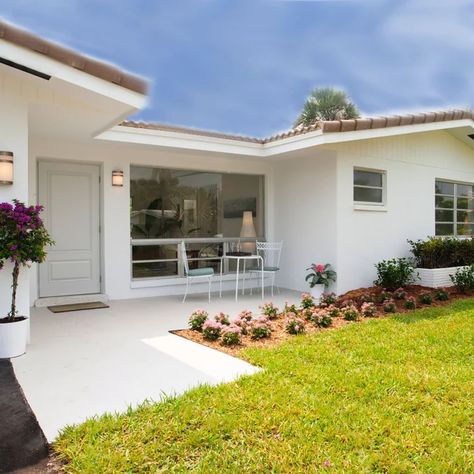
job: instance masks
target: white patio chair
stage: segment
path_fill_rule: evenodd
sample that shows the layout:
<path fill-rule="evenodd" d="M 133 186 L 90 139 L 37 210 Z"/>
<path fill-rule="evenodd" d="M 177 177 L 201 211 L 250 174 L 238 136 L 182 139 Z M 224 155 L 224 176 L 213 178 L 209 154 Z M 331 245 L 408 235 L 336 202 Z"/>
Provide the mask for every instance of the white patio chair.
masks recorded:
<path fill-rule="evenodd" d="M 208 287 L 208 298 L 210 302 L 211 296 L 211 282 L 214 275 L 214 269 L 210 267 L 201 268 L 193 269 L 189 269 L 189 265 L 186 250 L 185 243 L 181 242 L 179 245 L 181 257 L 184 267 L 186 279 L 186 290 L 182 302 L 184 303 L 186 299 L 192 281 L 207 278 L 209 286 Z"/>
<path fill-rule="evenodd" d="M 260 242 L 256 241 L 256 253 L 262 257 L 263 261 L 263 267 L 264 277 L 270 274 L 271 282 L 271 295 L 274 296 L 275 277 L 280 268 L 280 260 L 283 242 Z M 252 277 L 255 274 L 260 275 L 261 270 L 261 266 L 256 266 L 249 269 L 248 270 Z M 278 293 L 280 290 L 277 285 Z M 260 278 L 256 279 L 261 282 Z M 252 288 L 251 293 L 252 295 Z"/>

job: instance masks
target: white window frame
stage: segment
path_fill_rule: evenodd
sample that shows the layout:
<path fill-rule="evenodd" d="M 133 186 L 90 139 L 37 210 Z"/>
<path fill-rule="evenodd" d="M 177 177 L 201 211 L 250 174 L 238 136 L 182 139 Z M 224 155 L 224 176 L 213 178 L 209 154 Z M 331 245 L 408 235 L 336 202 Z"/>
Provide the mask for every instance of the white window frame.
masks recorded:
<path fill-rule="evenodd" d="M 386 198 L 387 178 L 387 174 L 386 170 L 375 169 L 360 167 L 354 167 L 352 177 L 352 188 L 353 202 L 355 206 L 360 206 L 364 207 L 369 206 L 371 207 L 382 208 L 386 206 Z M 363 171 L 381 174 L 382 176 L 382 186 L 371 186 L 357 185 L 354 183 L 355 171 Z M 382 202 L 358 201 L 354 200 L 354 190 L 357 186 L 357 188 L 373 189 L 382 190 Z"/>
<path fill-rule="evenodd" d="M 458 196 L 457 193 L 457 186 L 459 185 L 474 186 L 474 184 L 472 183 L 461 181 L 456 181 L 449 179 L 439 178 L 435 178 L 435 213 L 434 217 L 435 227 L 435 236 L 441 238 L 448 238 L 453 237 L 462 239 L 463 238 L 470 238 L 474 236 L 474 233 L 470 234 L 458 234 L 458 219 L 457 215 L 458 211 L 468 211 L 468 209 L 459 209 L 457 205 Z M 436 193 L 436 182 L 440 182 L 449 183 L 454 185 L 454 196 L 449 195 Z M 453 197 L 453 209 L 445 208 L 438 208 L 436 205 L 436 197 L 438 196 Z M 439 221 L 436 220 L 436 210 L 453 210 L 453 223 L 449 222 Z M 453 234 L 449 235 L 440 235 L 436 233 L 436 224 L 453 224 Z"/>

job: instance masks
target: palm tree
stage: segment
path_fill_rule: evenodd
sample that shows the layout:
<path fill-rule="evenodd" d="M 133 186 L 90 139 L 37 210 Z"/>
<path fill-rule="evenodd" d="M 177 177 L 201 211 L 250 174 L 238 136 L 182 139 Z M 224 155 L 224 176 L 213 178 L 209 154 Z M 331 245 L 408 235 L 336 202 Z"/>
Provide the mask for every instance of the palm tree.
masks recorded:
<path fill-rule="evenodd" d="M 318 121 L 325 120 L 331 120 L 352 119 L 360 117 L 357 107 L 352 103 L 350 99 L 344 91 L 328 87 L 322 87 L 312 90 L 304 105 L 303 109 L 296 121 L 294 125 L 295 127 L 300 125 L 307 126 L 311 125 Z"/>

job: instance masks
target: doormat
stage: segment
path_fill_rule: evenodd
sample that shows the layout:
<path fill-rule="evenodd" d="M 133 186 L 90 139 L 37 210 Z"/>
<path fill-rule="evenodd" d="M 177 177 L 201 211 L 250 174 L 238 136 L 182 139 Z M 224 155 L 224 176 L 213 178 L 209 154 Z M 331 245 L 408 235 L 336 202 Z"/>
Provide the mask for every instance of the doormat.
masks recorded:
<path fill-rule="evenodd" d="M 102 302 L 87 302 L 85 303 L 71 304 L 61 305 L 49 306 L 47 307 L 51 312 L 56 313 L 69 312 L 85 310 L 98 309 L 109 308 L 109 305 Z"/>

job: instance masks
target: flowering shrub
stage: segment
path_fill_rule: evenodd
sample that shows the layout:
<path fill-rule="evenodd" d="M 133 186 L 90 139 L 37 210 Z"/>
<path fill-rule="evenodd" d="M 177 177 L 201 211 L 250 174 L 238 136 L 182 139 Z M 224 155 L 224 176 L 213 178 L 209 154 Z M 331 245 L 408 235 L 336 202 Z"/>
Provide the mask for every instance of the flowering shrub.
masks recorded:
<path fill-rule="evenodd" d="M 315 303 L 313 298 L 310 294 L 306 293 L 303 293 L 301 296 L 302 300 L 301 301 L 301 307 L 305 309 L 310 308 L 315 306 Z"/>
<path fill-rule="evenodd" d="M 347 306 L 344 306 L 341 310 L 342 315 L 345 320 L 354 321 L 359 319 L 359 313 L 356 306 L 352 304 L 351 304 Z"/>
<path fill-rule="evenodd" d="M 327 305 L 336 304 L 337 300 L 337 298 L 336 293 L 323 293 L 323 296 L 321 296 L 321 300 L 320 304 L 324 304 L 323 303 Z"/>
<path fill-rule="evenodd" d="M 239 315 L 231 322 L 231 326 L 232 325 L 239 327 L 241 331 L 241 334 L 244 335 L 248 334 L 249 326 L 251 325 L 251 321 L 247 321 L 246 319 L 242 319 Z"/>
<path fill-rule="evenodd" d="M 474 290 L 474 264 L 470 265 L 472 266 L 457 269 L 454 275 L 449 275 L 451 280 L 458 291 L 462 293 L 466 293 L 470 291 Z"/>
<path fill-rule="evenodd" d="M 360 304 L 361 303 L 373 303 L 375 300 L 374 294 L 366 293 L 359 297 Z"/>
<path fill-rule="evenodd" d="M 398 288 L 394 293 L 394 295 L 395 299 L 399 300 L 403 300 L 406 299 L 407 295 L 407 292 L 402 288 Z"/>
<path fill-rule="evenodd" d="M 204 323 L 208 318 L 208 313 L 203 309 L 198 309 L 194 311 L 193 311 L 190 317 L 188 322 L 190 329 L 197 331 L 201 331 Z"/>
<path fill-rule="evenodd" d="M 222 312 L 219 312 L 214 318 L 216 322 L 217 322 L 223 325 L 230 325 L 230 322 L 229 315 L 226 314 Z"/>
<path fill-rule="evenodd" d="M 330 264 L 313 264 L 306 270 L 310 270 L 310 272 L 305 279 L 309 284 L 311 288 L 318 284 L 322 284 L 326 286 L 331 282 L 336 281 L 337 274 L 332 268 Z"/>
<path fill-rule="evenodd" d="M 9 321 L 14 321 L 17 313 L 16 304 L 16 297 L 20 267 L 27 266 L 31 263 L 42 263 L 46 257 L 45 247 L 54 244 L 43 224 L 40 214 L 43 210 L 43 206 L 28 206 L 14 199 L 13 204 L 6 202 L 0 204 L 0 270 L 8 259 L 13 264 L 12 277 L 12 293 L 10 311 L 7 316 Z"/>
<path fill-rule="evenodd" d="M 243 310 L 238 314 L 238 318 L 239 318 L 248 322 L 249 322 L 253 319 L 253 315 L 252 311 L 248 310 Z"/>
<path fill-rule="evenodd" d="M 333 304 L 331 304 L 325 309 L 327 309 L 329 316 L 333 318 L 335 317 L 339 317 L 341 313 L 341 311 L 338 307 Z"/>
<path fill-rule="evenodd" d="M 312 320 L 312 317 L 313 313 L 316 309 L 316 307 L 312 307 L 310 308 L 303 309 L 300 311 L 300 315 L 305 319 L 308 320 Z"/>
<path fill-rule="evenodd" d="M 435 294 L 435 299 L 439 301 L 445 301 L 449 300 L 449 296 L 448 292 L 442 289 L 438 289 Z"/>
<path fill-rule="evenodd" d="M 384 312 L 389 313 L 394 313 L 396 310 L 396 305 L 394 300 L 392 299 L 386 299 L 383 303 L 383 308 Z"/>
<path fill-rule="evenodd" d="M 416 307 L 416 301 L 415 297 L 411 296 L 407 298 L 404 305 L 406 309 L 415 309 Z"/>
<path fill-rule="evenodd" d="M 229 346 L 241 344 L 241 335 L 242 333 L 241 328 L 233 324 L 223 327 L 221 332 L 222 338 L 222 343 Z"/>
<path fill-rule="evenodd" d="M 266 316 L 270 319 L 276 319 L 278 315 L 279 309 L 271 302 L 267 302 L 267 303 L 260 307 L 262 311 L 262 314 Z"/>
<path fill-rule="evenodd" d="M 224 325 L 219 322 L 210 320 L 206 320 L 203 325 L 202 328 L 202 333 L 204 338 L 208 340 L 213 340 L 211 341 L 217 340 L 220 336 Z"/>
<path fill-rule="evenodd" d="M 325 328 L 331 326 L 333 321 L 329 311 L 330 310 L 322 308 L 324 309 L 315 309 L 312 314 L 311 320 L 316 326 Z"/>
<path fill-rule="evenodd" d="M 297 313 L 298 311 L 298 309 L 295 304 L 290 304 L 287 302 L 285 302 L 285 304 L 284 308 L 283 313 L 290 313 L 288 312 Z"/>
<path fill-rule="evenodd" d="M 422 294 L 421 292 L 419 299 L 422 304 L 431 305 L 433 301 L 433 297 L 432 297 L 431 293 L 427 292 L 423 292 Z"/>
<path fill-rule="evenodd" d="M 391 298 L 392 296 L 392 294 L 384 289 L 376 296 L 376 302 L 381 304 L 386 300 Z"/>
<path fill-rule="evenodd" d="M 293 335 L 305 333 L 305 328 L 303 319 L 299 318 L 295 313 L 289 313 L 285 316 L 287 317 L 286 322 L 286 329 L 289 334 L 293 334 Z"/>
<path fill-rule="evenodd" d="M 271 326 L 268 320 L 264 315 L 260 317 L 255 319 L 251 323 L 250 332 L 252 339 L 260 339 L 269 337 L 271 334 Z"/>
<path fill-rule="evenodd" d="M 361 312 L 364 317 L 375 317 L 377 313 L 377 309 L 374 303 L 372 302 L 364 302 L 361 307 Z"/>

